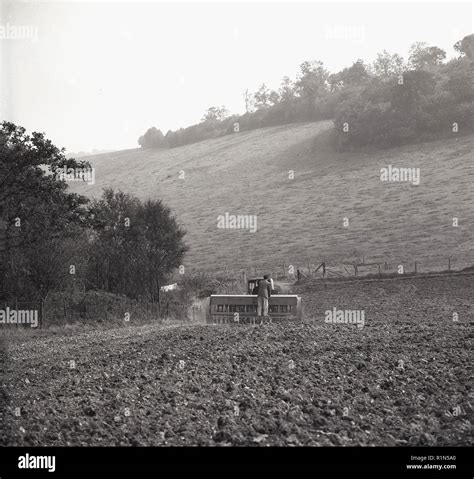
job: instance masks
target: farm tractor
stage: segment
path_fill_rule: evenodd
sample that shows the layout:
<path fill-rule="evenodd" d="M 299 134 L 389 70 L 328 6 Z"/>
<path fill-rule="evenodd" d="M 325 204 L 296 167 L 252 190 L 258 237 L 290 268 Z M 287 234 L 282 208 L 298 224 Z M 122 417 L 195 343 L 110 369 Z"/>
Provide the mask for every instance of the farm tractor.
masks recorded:
<path fill-rule="evenodd" d="M 246 294 L 214 294 L 210 296 L 208 313 L 206 319 L 208 323 L 217 324 L 228 324 L 235 323 L 258 324 L 267 321 L 271 322 L 285 319 L 294 320 L 301 320 L 302 316 L 302 299 L 299 295 L 283 294 L 279 294 L 272 286 L 272 294 L 269 300 L 269 317 L 266 318 L 257 316 L 257 295 L 253 293 L 256 286 L 262 278 L 256 277 L 248 280 L 247 285 Z"/>

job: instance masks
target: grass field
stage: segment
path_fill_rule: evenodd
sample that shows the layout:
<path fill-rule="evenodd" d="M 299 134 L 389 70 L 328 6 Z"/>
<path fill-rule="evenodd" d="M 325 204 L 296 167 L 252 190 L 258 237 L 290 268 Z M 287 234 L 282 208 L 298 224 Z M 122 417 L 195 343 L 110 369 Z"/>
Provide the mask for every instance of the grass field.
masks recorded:
<path fill-rule="evenodd" d="M 184 264 L 192 269 L 236 269 L 258 265 L 274 271 L 284 265 L 306 265 L 308 260 L 315 265 L 324 260 L 330 265 L 341 264 L 365 256 L 366 261 L 380 260 L 404 265 L 407 270 L 413 269 L 413 262 L 417 259 L 419 271 L 447 269 L 447 257 L 452 257 L 452 267 L 459 268 L 474 264 L 474 205 L 472 185 L 474 181 L 474 135 L 368 153 L 338 153 L 326 148 L 322 134 L 332 125 L 329 121 L 268 128 L 241 133 L 169 150 L 128 150 L 88 157 L 96 171 L 96 184 L 75 186 L 74 190 L 97 197 L 106 185 L 132 193 L 142 198 L 158 197 L 170 205 L 188 231 L 187 241 L 191 248 Z M 420 168 L 421 180 L 419 187 L 406 183 L 385 183 L 380 180 L 380 168 L 389 166 Z M 226 213 L 238 215 L 257 215 L 257 231 L 253 233 L 242 229 L 217 229 L 217 217 Z M 459 218 L 459 227 L 453 227 L 453 217 Z M 343 218 L 348 218 L 349 226 L 343 227 Z M 294 171 L 294 179 L 289 178 L 289 170 Z M 180 171 L 184 172 L 184 180 L 179 177 Z"/>

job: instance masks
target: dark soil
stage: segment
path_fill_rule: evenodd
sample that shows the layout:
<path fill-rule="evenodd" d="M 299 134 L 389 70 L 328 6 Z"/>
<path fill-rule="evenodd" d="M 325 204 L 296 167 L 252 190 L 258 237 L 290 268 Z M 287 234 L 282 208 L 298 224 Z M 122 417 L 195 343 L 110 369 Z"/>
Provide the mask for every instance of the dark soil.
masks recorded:
<path fill-rule="evenodd" d="M 8 395 L 4 441 L 15 446 L 76 445 L 336 445 L 465 445 L 474 444 L 471 425 L 472 413 L 468 386 L 472 363 L 470 323 L 474 320 L 472 276 L 413 278 L 402 281 L 359 282 L 302 286 L 305 320 L 300 323 L 283 323 L 260 326 L 228 326 L 194 325 L 170 327 L 154 324 L 44 337 L 22 337 L 10 343 L 2 393 Z M 365 311 L 364 328 L 349 324 L 325 324 L 324 310 L 333 309 L 361 309 Z M 453 320 L 453 312 L 458 312 L 458 321 Z"/>

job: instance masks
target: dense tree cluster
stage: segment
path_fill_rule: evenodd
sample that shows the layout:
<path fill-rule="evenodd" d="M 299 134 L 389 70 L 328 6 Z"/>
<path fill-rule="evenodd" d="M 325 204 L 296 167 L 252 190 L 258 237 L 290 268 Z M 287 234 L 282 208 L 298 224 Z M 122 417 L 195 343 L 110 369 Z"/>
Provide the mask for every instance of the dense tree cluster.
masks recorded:
<path fill-rule="evenodd" d="M 155 128 L 150 128 L 139 140 L 140 145 L 147 148 L 179 146 L 236 132 L 234 124 L 238 123 L 238 131 L 302 121 L 333 119 L 335 126 L 334 136 L 340 147 L 368 145 L 388 146 L 447 132 L 450 128 L 465 130 L 472 127 L 473 105 L 473 87 L 474 35 L 470 35 L 457 42 L 453 47 L 460 54 L 458 58 L 445 63 L 446 53 L 438 47 L 418 42 L 411 46 L 407 61 L 396 53 L 381 52 L 371 64 L 366 64 L 360 59 L 338 73 L 329 73 L 321 61 L 306 61 L 301 64 L 295 81 L 285 76 L 278 90 L 271 90 L 263 83 L 253 95 L 247 89 L 244 93 L 245 115 L 230 115 L 225 107 L 212 107 L 207 110 L 200 123 L 174 132 L 170 131 L 164 136 Z"/>
<path fill-rule="evenodd" d="M 335 135 L 338 146 L 344 148 L 372 145 L 382 147 L 388 147 L 425 139 L 444 137 L 473 129 L 474 107 L 474 69 L 469 55 L 474 36 L 474 34 L 457 43 L 455 47 L 462 55 L 458 58 L 443 64 L 446 55 L 443 50 L 420 43 L 413 45 L 406 63 L 397 55 L 391 55 L 385 52 L 377 58 L 372 74 L 359 83 L 348 86 L 338 100 L 334 112 Z"/>
<path fill-rule="evenodd" d="M 0 129 L 0 301 L 8 301 L 15 297 L 27 301 L 45 299 L 50 292 L 77 287 L 123 294 L 135 299 L 145 298 L 154 301 L 157 297 L 160 285 L 171 272 L 180 265 L 187 248 L 183 240 L 185 234 L 168 208 L 158 200 L 141 201 L 124 193 L 106 189 L 102 198 L 91 202 L 86 198 L 68 191 L 67 182 L 56 173 L 65 167 L 69 169 L 86 169 L 91 167 L 88 163 L 66 158 L 64 154 L 40 133 L 26 134 L 24 129 L 8 122 L 2 122 Z"/>
<path fill-rule="evenodd" d="M 152 127 L 147 130 L 145 134 L 139 138 L 138 142 L 141 147 L 146 148 L 157 148 L 166 146 L 165 138 L 163 134 L 160 130 L 155 127 Z"/>

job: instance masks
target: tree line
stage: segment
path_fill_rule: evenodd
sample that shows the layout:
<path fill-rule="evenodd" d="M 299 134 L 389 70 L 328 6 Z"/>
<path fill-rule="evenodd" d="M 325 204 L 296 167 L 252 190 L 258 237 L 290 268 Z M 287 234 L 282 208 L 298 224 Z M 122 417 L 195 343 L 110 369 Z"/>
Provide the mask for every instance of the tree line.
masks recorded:
<path fill-rule="evenodd" d="M 168 277 L 181 263 L 187 248 L 184 239 L 185 233 L 168 207 L 159 200 L 142 201 L 131 195 L 107 188 L 101 197 L 93 200 L 69 191 L 67 182 L 56 173 L 64 168 L 82 169 L 91 167 L 89 163 L 69 158 L 41 133 L 26 134 L 25 129 L 9 122 L 2 122 L 0 129 L 0 301 L 9 301 L 14 297 L 27 301 L 45 300 L 49 293 L 79 287 L 84 290 L 100 290 L 127 296 L 138 300 L 157 301 L 161 287 Z"/>
<path fill-rule="evenodd" d="M 263 83 L 254 94 L 246 90 L 243 96 L 246 112 L 242 115 L 231 115 L 225 106 L 213 106 L 206 111 L 200 123 L 164 134 L 154 126 L 137 140 L 142 148 L 171 148 L 236 132 L 236 122 L 239 131 L 303 121 L 334 120 L 334 140 L 338 147 L 345 148 L 373 145 L 385 147 L 409 142 L 458 128 L 464 130 L 473 128 L 471 119 L 474 114 L 474 33 L 455 43 L 454 48 L 460 56 L 446 63 L 446 52 L 438 47 L 419 42 L 412 45 L 407 60 L 396 53 L 392 54 L 383 50 L 370 65 L 359 59 L 350 66 L 336 73 L 330 73 L 321 61 L 306 61 L 302 63 L 294 81 L 285 75 L 278 90 L 271 90 Z"/>

